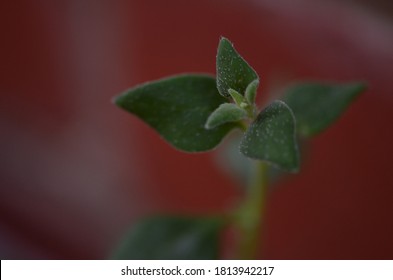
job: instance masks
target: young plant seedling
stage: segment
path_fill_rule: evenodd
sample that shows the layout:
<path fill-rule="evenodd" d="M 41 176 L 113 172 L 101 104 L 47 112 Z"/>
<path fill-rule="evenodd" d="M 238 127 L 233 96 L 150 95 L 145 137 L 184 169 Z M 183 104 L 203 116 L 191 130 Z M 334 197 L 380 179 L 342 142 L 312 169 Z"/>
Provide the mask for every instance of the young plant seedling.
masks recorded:
<path fill-rule="evenodd" d="M 243 203 L 230 214 L 205 217 L 161 216 L 151 217 L 143 220 L 135 226 L 112 257 L 118 259 L 219 259 L 219 239 L 221 231 L 229 225 L 236 227 L 241 234 L 236 258 L 248 259 L 255 258 L 268 181 L 268 170 L 271 165 L 285 172 L 297 173 L 300 167 L 298 139 L 313 137 L 327 128 L 340 116 L 357 96 L 366 89 L 363 83 L 338 84 L 302 83 L 289 87 L 280 100 L 276 100 L 259 110 L 256 104 L 256 97 L 259 84 L 259 77 L 252 67 L 240 56 L 228 39 L 222 37 L 219 43 L 216 64 L 216 77 L 197 74 L 182 74 L 143 84 L 128 90 L 114 100 L 116 105 L 137 116 L 158 132 L 169 144 L 179 150 L 187 152 L 204 152 L 214 149 L 230 131 L 237 128 L 243 131 L 239 149 L 244 156 L 254 160 L 255 169 Z"/>

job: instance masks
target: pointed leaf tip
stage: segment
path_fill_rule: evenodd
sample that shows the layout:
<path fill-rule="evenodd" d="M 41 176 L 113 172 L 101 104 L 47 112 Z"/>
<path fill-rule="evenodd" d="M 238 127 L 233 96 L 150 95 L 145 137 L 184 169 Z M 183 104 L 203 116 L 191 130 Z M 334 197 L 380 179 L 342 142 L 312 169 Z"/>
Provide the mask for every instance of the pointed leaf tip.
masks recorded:
<path fill-rule="evenodd" d="M 217 83 L 217 87 L 220 94 L 226 97 L 229 97 L 228 89 L 233 89 L 243 95 L 248 85 L 254 80 L 258 79 L 258 75 L 251 67 L 238 53 L 233 46 L 233 45 L 227 38 L 221 37 L 218 48 L 216 61 Z"/>
<path fill-rule="evenodd" d="M 249 104 L 254 104 L 256 100 L 257 90 L 257 89 L 259 85 L 259 79 L 252 81 L 247 87 L 245 91 L 245 97 Z"/>
<path fill-rule="evenodd" d="M 228 88 L 228 92 L 229 94 L 238 106 L 246 101 L 243 95 L 242 95 L 235 90 L 234 90 L 230 88 L 229 90 Z"/>
<path fill-rule="evenodd" d="M 210 150 L 216 147 L 221 141 L 237 124 L 228 123 L 209 130 L 205 129 L 205 123 L 210 114 L 221 104 L 227 100 L 218 94 L 216 86 L 215 79 L 209 76 L 192 74 L 175 76 L 151 82 L 138 86 L 127 91 L 122 95 L 114 99 L 116 105 L 137 116 L 148 124 L 154 129 L 168 142 L 177 149 L 188 152 L 200 152 Z"/>
<path fill-rule="evenodd" d="M 298 172 L 299 168 L 299 155 L 298 148 L 295 136 L 295 120 L 291 110 L 283 101 L 274 101 L 260 113 L 254 122 L 250 126 L 243 137 L 240 146 L 240 151 L 246 156 L 254 159 L 267 161 L 279 168 L 289 172 Z"/>
<path fill-rule="evenodd" d="M 283 99 L 293 111 L 297 121 L 297 132 L 300 136 L 307 137 L 313 137 L 326 129 L 338 119 L 355 99 L 366 89 L 366 83 L 331 84 L 311 82 L 307 82 L 292 86 L 287 89 Z"/>

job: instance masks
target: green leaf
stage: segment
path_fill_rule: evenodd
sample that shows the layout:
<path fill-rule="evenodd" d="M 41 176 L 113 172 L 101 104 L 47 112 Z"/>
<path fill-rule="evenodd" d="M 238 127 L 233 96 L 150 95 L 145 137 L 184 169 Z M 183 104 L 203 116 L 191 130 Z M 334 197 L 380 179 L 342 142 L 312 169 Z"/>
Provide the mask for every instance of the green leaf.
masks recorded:
<path fill-rule="evenodd" d="M 115 259 L 163 259 L 218 259 L 219 255 L 219 238 L 220 232 L 224 224 L 221 219 L 213 217 L 206 218 L 200 217 L 187 218 L 187 217 L 156 216 L 142 220 L 137 224 L 133 228 L 112 258 Z"/>
<path fill-rule="evenodd" d="M 293 111 L 297 122 L 297 131 L 300 136 L 307 137 L 312 137 L 324 130 L 343 114 L 343 113 L 354 99 L 367 88 L 363 83 L 353 83 L 341 85 L 310 83 L 303 83 L 288 88 L 283 99 Z"/>
<path fill-rule="evenodd" d="M 253 174 L 252 174 L 255 163 L 254 160 L 244 156 L 239 150 L 241 136 L 240 134 L 238 138 L 233 136 L 238 136 L 237 133 L 229 138 L 218 150 L 215 154 L 215 162 L 217 163 L 217 167 L 221 169 L 224 174 L 238 182 L 240 186 L 249 186 L 251 182 Z M 269 188 L 274 188 L 276 183 L 285 178 L 288 174 L 287 172 L 274 166 L 270 165 L 268 169 L 268 174 Z M 300 154 L 300 158 L 304 158 L 303 155 L 307 149 L 307 145 L 302 142 L 298 142 L 299 150 Z"/>
<path fill-rule="evenodd" d="M 274 101 L 260 113 L 254 122 L 250 126 L 241 140 L 240 151 L 246 156 L 255 159 L 267 161 L 277 167 L 290 172 L 297 172 L 299 168 L 299 154 L 297 144 L 295 137 L 295 120 L 291 110 L 283 101 Z"/>
<path fill-rule="evenodd" d="M 247 112 L 243 109 L 240 108 L 236 105 L 232 103 L 223 103 L 210 115 L 205 125 L 206 129 L 211 129 L 223 124 L 226 123 L 239 121 L 243 119 L 247 116 Z"/>
<path fill-rule="evenodd" d="M 245 97 L 249 104 L 254 104 L 256 100 L 257 89 L 259 85 L 259 80 L 254 80 L 248 85 L 245 91 Z"/>
<path fill-rule="evenodd" d="M 228 89 L 233 89 L 243 95 L 248 85 L 254 80 L 259 79 L 257 74 L 241 56 L 237 52 L 234 48 L 232 44 L 229 40 L 225 38 L 221 38 L 218 48 L 216 63 L 217 79 L 217 87 L 220 94 L 226 97 L 229 97 Z"/>
<path fill-rule="evenodd" d="M 234 124 L 229 123 L 210 130 L 206 130 L 204 126 L 208 117 L 218 106 L 227 100 L 219 95 L 216 88 L 215 79 L 209 76 L 199 75 L 181 75 L 147 83 L 128 90 L 123 94 L 115 99 L 115 103 L 120 107 L 136 115 L 143 120 L 153 128 L 167 141 L 176 148 L 188 152 L 198 152 L 210 150 L 217 146 L 228 132 L 236 126 Z"/>
<path fill-rule="evenodd" d="M 237 105 L 240 106 L 241 104 L 246 102 L 246 100 L 243 95 L 242 95 L 236 91 L 232 89 L 229 89 L 228 92 Z"/>

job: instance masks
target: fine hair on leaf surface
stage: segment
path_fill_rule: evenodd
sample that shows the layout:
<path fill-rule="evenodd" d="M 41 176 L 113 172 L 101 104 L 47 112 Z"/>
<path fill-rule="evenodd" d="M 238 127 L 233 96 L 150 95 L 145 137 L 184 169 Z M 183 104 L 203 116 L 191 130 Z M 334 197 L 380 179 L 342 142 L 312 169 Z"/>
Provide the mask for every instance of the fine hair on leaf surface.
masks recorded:
<path fill-rule="evenodd" d="M 255 121 L 251 124 L 249 128 L 245 133 L 240 145 L 240 151 L 246 156 L 254 159 L 267 161 L 286 171 L 293 172 L 297 172 L 299 169 L 299 154 L 295 134 L 295 118 L 290 108 L 283 101 L 274 101 L 260 113 Z"/>
<path fill-rule="evenodd" d="M 257 73 L 251 67 L 237 52 L 234 48 L 232 43 L 226 38 L 222 37 L 219 43 L 216 61 L 217 83 L 217 87 L 220 94 L 226 97 L 229 97 L 228 90 L 233 89 L 243 95 L 248 85 L 255 80 L 259 79 Z"/>
<path fill-rule="evenodd" d="M 224 214 L 199 217 L 188 217 L 172 215 L 160 215 L 143 219 L 137 222 L 113 255 L 113 259 L 217 259 L 220 255 L 220 239 L 224 226 L 229 224 L 239 232 L 239 241 L 236 245 L 239 258 L 246 259 L 255 258 L 266 202 L 267 188 L 272 176 L 281 176 L 285 173 L 295 173 L 300 171 L 300 156 L 299 145 L 304 152 L 305 139 L 313 137 L 324 131 L 337 120 L 366 88 L 364 83 L 357 82 L 343 83 L 333 83 L 303 82 L 288 86 L 280 98 L 258 108 L 256 102 L 260 80 L 258 74 L 237 51 L 228 39 L 220 37 L 216 59 L 216 77 L 203 74 L 182 74 L 153 81 L 128 89 L 114 100 L 116 105 L 139 118 L 151 127 L 167 142 L 176 149 L 186 152 L 202 152 L 209 151 L 217 147 L 228 133 L 237 128 L 241 129 L 236 145 L 231 145 L 226 160 L 227 165 L 236 170 L 232 172 L 247 178 L 247 185 L 239 205 Z"/>
<path fill-rule="evenodd" d="M 236 127 L 236 124 L 228 123 L 210 130 L 205 129 L 206 120 L 213 111 L 227 100 L 218 94 L 214 78 L 206 75 L 188 74 L 184 74 L 155 81 L 130 89 L 115 99 L 116 105 L 136 115 L 152 127 L 168 142 L 177 149 L 189 152 L 199 152 L 211 150 L 217 146 L 229 131 Z"/>

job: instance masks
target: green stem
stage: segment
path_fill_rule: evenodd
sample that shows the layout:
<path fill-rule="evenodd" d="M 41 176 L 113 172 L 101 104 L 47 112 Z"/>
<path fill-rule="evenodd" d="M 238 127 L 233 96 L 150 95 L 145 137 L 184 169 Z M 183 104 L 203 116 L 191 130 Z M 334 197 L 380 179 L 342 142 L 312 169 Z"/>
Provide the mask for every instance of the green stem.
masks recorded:
<path fill-rule="evenodd" d="M 268 183 L 268 179 L 267 175 L 268 167 L 265 162 L 255 161 L 255 165 L 254 167 L 244 203 L 237 214 L 238 221 L 237 222 L 240 230 L 241 236 L 239 243 L 239 259 L 255 259 L 257 251 L 260 246 L 258 246 L 258 241 L 260 237 L 261 224 L 263 219 L 265 207 L 266 193 Z"/>

